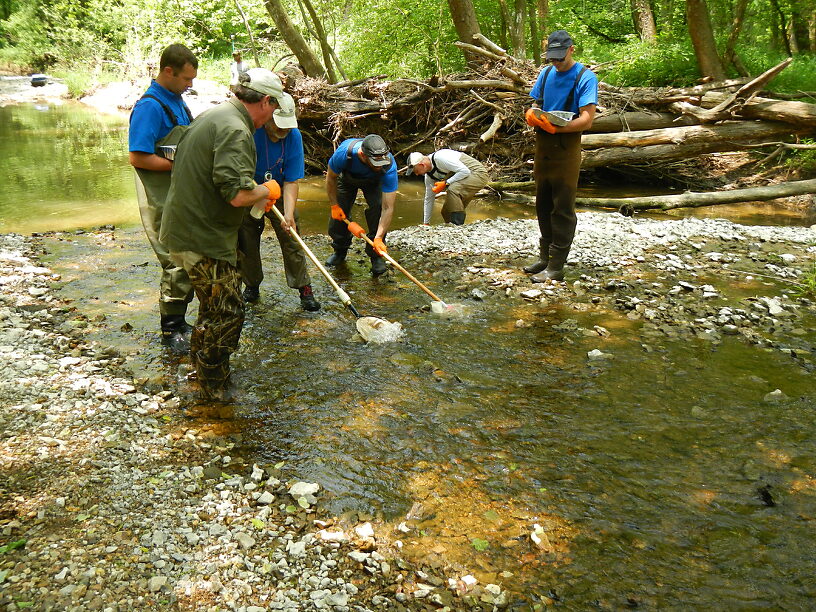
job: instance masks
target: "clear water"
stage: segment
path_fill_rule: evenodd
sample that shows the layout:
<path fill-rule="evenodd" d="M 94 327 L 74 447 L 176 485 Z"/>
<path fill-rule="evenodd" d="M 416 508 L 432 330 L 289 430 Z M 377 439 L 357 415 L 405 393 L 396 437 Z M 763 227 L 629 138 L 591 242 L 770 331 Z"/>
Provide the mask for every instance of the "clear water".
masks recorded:
<path fill-rule="evenodd" d="M 718 346 L 702 340 L 671 340 L 650 333 L 618 312 L 587 303 L 580 309 L 499 299 L 473 303 L 436 277 L 433 260 L 410 269 L 446 301 L 468 301 L 473 307 L 467 318 L 450 320 L 425 311 L 429 299 L 407 280 L 394 274 L 372 281 L 363 254 L 356 250 L 336 277 L 361 313 L 400 322 L 406 332 L 401 342 L 367 346 L 354 340 L 354 319 L 314 272 L 315 292 L 324 309 L 313 315 L 300 311 L 296 292 L 286 287 L 273 237 L 262 242 L 266 273 L 261 302 L 250 309 L 233 370 L 240 394 L 226 429 L 242 437 L 238 452 L 257 463 L 286 462 L 286 474 L 321 483 L 328 491 L 332 512 L 373 515 L 413 559 L 423 563 L 456 562 L 462 571 L 509 588 L 519 609 L 529 609 L 533 601 L 553 601 L 567 609 L 811 609 L 816 593 L 813 529 L 816 518 L 816 390 L 811 376 L 787 357 L 728 337 Z M 124 124 L 66 108 L 48 111 L 0 109 L 3 127 L 12 116 L 19 136 L 0 138 L 4 152 L 33 148 L 15 166 L 1 203 L 4 226 L 27 232 L 122 223 L 122 230 L 45 238 L 47 264 L 63 275 L 61 295 L 74 300 L 88 320 L 88 337 L 120 348 L 136 378 L 173 385 L 177 365 L 156 346 L 158 267 L 137 225 L 130 171 L 126 166 Z M 303 186 L 304 233 L 323 234 L 326 218 L 319 179 Z M 397 223 L 416 223 L 419 212 L 419 189 L 414 190 Z M 322 259 L 330 250 L 325 236 L 313 236 L 309 244 Z M 596 325 L 613 332 L 607 339 L 570 330 Z M 598 348 L 615 357 L 605 362 L 588 362 L 587 352 Z M 762 399 L 777 387 L 792 399 L 776 404 Z M 536 523 L 544 529 L 543 549 L 534 545 L 529 535 Z M 51 217 L 32 213 L 18 204 L 36 201 Z M 412 530 L 405 535 L 395 528 L 405 520 Z M 802 326 L 812 337 L 815 322 L 807 319 Z M 748 294 L 762 288 L 739 287 Z"/>

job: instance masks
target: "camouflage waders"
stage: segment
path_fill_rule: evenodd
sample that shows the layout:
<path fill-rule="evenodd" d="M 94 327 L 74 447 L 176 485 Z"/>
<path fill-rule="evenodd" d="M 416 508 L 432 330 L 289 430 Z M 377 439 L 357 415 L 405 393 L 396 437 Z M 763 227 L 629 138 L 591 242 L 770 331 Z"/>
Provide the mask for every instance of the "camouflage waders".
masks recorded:
<path fill-rule="evenodd" d="M 238 268 L 226 261 L 204 257 L 195 264 L 187 269 L 195 294 L 199 301 L 198 317 L 191 338 L 191 356 L 197 371 L 198 380 L 204 397 L 212 397 L 226 386 L 229 375 L 229 360 L 231 353 L 237 349 L 245 315 L 245 305 L 240 291 L 241 277 Z"/>

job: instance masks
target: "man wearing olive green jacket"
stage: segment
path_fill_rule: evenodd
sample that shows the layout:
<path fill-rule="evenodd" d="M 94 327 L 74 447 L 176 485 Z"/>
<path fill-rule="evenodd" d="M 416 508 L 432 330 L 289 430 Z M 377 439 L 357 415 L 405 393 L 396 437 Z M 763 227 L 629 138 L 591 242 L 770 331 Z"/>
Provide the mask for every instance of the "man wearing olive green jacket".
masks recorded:
<path fill-rule="evenodd" d="M 256 153 L 253 135 L 255 130 L 271 119 L 282 98 L 286 97 L 279 78 L 269 70 L 254 68 L 241 74 L 239 83 L 234 89 L 234 97 L 199 116 L 179 143 L 159 238 L 167 246 L 171 258 L 186 270 L 200 304 L 198 318 L 192 333 L 190 351 L 203 397 L 215 399 L 226 399 L 230 355 L 237 349 L 244 319 L 244 302 L 240 292 L 241 278 L 237 263 L 238 232 L 247 207 L 259 207 L 267 212 L 280 195 L 280 186 L 273 180 L 259 186 L 254 180 Z"/>

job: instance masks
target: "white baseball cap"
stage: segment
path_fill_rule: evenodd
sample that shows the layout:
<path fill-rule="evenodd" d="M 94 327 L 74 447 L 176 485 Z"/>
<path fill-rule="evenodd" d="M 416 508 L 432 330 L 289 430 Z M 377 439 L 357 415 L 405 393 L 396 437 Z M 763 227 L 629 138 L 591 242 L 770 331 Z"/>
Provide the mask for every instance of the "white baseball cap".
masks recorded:
<path fill-rule="evenodd" d="M 281 97 L 283 93 L 283 87 L 280 78 L 273 72 L 267 69 L 261 68 L 251 68 L 240 76 L 240 84 L 259 93 L 277 98 Z"/>
<path fill-rule="evenodd" d="M 298 126 L 296 115 L 296 108 L 292 96 L 284 92 L 276 97 L 279 105 L 273 114 L 273 121 L 278 128 L 285 129 L 297 128 Z"/>

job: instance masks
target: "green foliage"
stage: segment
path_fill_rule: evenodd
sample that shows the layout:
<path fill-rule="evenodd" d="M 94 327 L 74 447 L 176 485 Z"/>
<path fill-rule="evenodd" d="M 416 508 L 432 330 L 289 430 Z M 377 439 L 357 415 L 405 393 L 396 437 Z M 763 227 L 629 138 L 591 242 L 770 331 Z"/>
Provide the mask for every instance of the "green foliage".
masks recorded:
<path fill-rule="evenodd" d="M 337 31 L 341 60 L 350 78 L 359 78 L 375 74 L 387 74 L 393 77 L 425 77 L 442 72 L 448 73 L 463 69 L 464 61 L 462 53 L 453 43 L 457 39 L 446 1 L 401 0 L 397 3 L 378 0 L 357 0 L 353 12 L 342 26 L 342 31 Z"/>
<path fill-rule="evenodd" d="M 54 71 L 54 67 L 85 75 L 72 77 L 68 85 L 75 92 L 104 77 L 99 66 L 115 66 L 122 78 L 137 79 L 154 73 L 160 51 L 169 43 L 181 41 L 201 57 L 200 76 L 226 82 L 232 49 L 240 48 L 251 65 L 250 40 L 235 2 L 213 0 L 0 0 L 0 65 L 15 66 L 20 70 Z M 432 75 L 458 72 L 464 69 L 464 55 L 453 43 L 458 39 L 446 0 L 311 0 L 330 41 L 350 79 L 381 73 L 394 77 L 426 78 Z M 611 83 L 636 86 L 687 85 L 698 77 L 697 63 L 689 39 L 683 3 L 672 0 L 652 0 L 660 40 L 653 46 L 640 41 L 634 29 L 629 0 L 612 0 L 601 4 L 578 0 L 550 0 L 548 22 L 538 25 L 542 38 L 555 29 L 568 29 L 577 43 L 579 60 L 596 64 L 610 62 L 610 68 L 600 76 Z M 736 53 L 754 75 L 780 60 L 783 51 L 775 12 L 769 0 L 751 0 Z M 263 0 L 253 3 L 241 2 L 262 57 L 262 65 L 271 67 L 289 52 L 266 10 Z M 816 79 L 816 58 L 804 53 L 773 82 L 780 91 L 810 90 Z M 496 42 L 507 41 L 508 27 L 496 0 L 472 0 L 483 33 Z M 709 0 L 709 8 L 719 45 L 723 48 L 733 21 L 733 3 Z M 320 51 L 299 0 L 283 0 L 288 14 L 320 58 Z M 788 18 L 798 5 L 792 0 L 776 1 Z M 532 35 L 526 22 L 527 57 L 533 57 Z M 507 7 L 512 13 L 516 2 L 507 0 Z M 528 10 L 536 5 L 528 0 Z"/>
<path fill-rule="evenodd" d="M 816 264 L 814 264 L 809 272 L 805 273 L 799 280 L 801 286 L 797 293 L 798 296 L 816 298 Z"/>
<path fill-rule="evenodd" d="M 476 551 L 480 552 L 484 551 L 489 548 L 489 541 L 479 538 L 473 538 L 471 542 L 472 546 Z"/>
<path fill-rule="evenodd" d="M 20 540 L 9 542 L 11 543 L 1 546 L 0 547 L 0 554 L 4 554 L 8 552 L 22 547 L 26 544 L 27 540 L 25 539 L 20 539 Z"/>
<path fill-rule="evenodd" d="M 816 149 L 806 149 L 802 150 L 794 150 L 787 160 L 786 165 L 796 172 L 805 177 L 816 174 Z M 813 145 L 816 146 L 816 139 L 802 139 L 801 144 Z"/>
<path fill-rule="evenodd" d="M 671 42 L 662 40 L 657 44 L 651 45 L 634 38 L 624 45 L 606 48 L 604 53 L 592 58 L 594 61 L 601 62 L 611 61 L 615 62 L 609 71 L 601 75 L 604 81 L 620 86 L 677 86 L 688 85 L 700 76 L 694 53 L 690 43 L 686 41 Z"/>
<path fill-rule="evenodd" d="M 794 57 L 794 61 L 769 83 L 768 88 L 774 91 L 793 93 L 801 91 L 813 91 L 816 84 L 816 54 L 799 54 Z M 757 75 L 782 62 L 787 56 L 783 53 L 772 53 L 765 49 L 753 47 L 740 48 L 739 56 L 751 75 Z"/>

